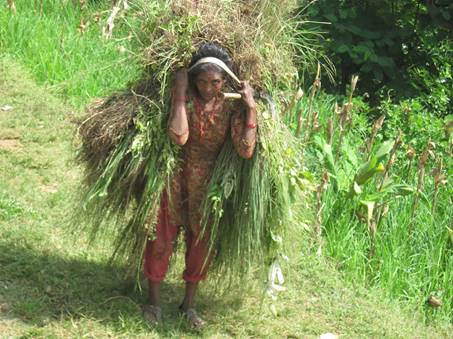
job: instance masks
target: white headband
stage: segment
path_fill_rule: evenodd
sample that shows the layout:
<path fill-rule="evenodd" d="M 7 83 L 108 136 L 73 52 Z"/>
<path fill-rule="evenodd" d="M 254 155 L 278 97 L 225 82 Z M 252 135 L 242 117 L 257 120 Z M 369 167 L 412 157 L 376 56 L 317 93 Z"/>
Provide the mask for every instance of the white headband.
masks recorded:
<path fill-rule="evenodd" d="M 223 69 L 227 74 L 239 84 L 242 82 L 239 79 L 223 61 L 217 58 L 213 57 L 206 57 L 197 61 L 194 65 L 189 68 L 189 72 L 194 68 L 199 65 L 205 63 L 212 63 L 217 65 Z"/>

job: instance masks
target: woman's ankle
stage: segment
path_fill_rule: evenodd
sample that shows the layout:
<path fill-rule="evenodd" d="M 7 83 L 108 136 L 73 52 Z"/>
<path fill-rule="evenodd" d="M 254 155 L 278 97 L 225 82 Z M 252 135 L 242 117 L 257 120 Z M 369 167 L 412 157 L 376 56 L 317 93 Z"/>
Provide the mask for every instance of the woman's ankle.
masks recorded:
<path fill-rule="evenodd" d="M 158 307 L 160 307 L 160 283 L 149 281 L 149 290 L 148 294 L 149 298 L 149 304 Z"/>

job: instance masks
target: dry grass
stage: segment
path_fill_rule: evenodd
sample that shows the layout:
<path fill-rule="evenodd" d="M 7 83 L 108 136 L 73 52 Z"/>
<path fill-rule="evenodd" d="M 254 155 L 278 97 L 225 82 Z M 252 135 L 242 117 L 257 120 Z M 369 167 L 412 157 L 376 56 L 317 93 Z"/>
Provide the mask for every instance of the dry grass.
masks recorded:
<path fill-rule="evenodd" d="M 76 132 L 80 138 L 80 149 L 78 154 L 78 158 L 86 167 L 86 182 L 91 184 L 98 174 L 99 168 L 115 148 L 124 136 L 130 132 L 134 127 L 134 118 L 140 110 L 148 104 L 148 97 L 152 95 L 153 87 L 150 82 L 145 81 L 141 81 L 133 88 L 127 91 L 116 93 L 107 98 L 95 101 L 87 109 L 87 113 L 85 117 L 79 121 L 79 126 Z"/>
<path fill-rule="evenodd" d="M 255 87 L 269 91 L 274 88 L 291 88 L 297 74 L 295 66 L 295 59 L 298 55 L 295 40 L 298 35 L 296 29 L 298 23 L 295 17 L 298 6 L 296 1 L 287 0 L 278 2 L 265 0 L 255 1 L 235 1 L 227 0 L 214 2 L 205 0 L 194 1 L 175 0 L 166 5 L 162 5 L 158 10 L 158 22 L 149 12 L 150 5 L 142 4 L 144 11 L 143 19 L 144 38 L 149 46 L 145 48 L 144 63 L 152 68 L 153 72 L 162 73 L 162 69 L 167 73 L 177 68 L 188 64 L 192 53 L 202 44 L 206 42 L 216 42 L 225 48 L 232 56 L 235 72 L 243 79 L 250 80 Z"/>

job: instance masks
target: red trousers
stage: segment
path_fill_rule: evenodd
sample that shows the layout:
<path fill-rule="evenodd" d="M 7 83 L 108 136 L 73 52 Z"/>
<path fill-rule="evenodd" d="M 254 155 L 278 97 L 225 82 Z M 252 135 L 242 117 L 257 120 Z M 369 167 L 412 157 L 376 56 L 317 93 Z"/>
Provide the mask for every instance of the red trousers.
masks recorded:
<path fill-rule="evenodd" d="M 168 203 L 167 196 L 164 192 L 162 196 L 161 203 L 156 230 L 156 239 L 147 243 L 144 256 L 144 274 L 151 282 L 159 282 L 163 281 L 168 270 L 169 263 L 173 250 L 178 229 L 178 225 L 171 224 L 168 213 Z M 198 234 L 194 234 L 190 227 L 186 227 L 186 240 L 185 269 L 183 275 L 183 279 L 188 282 L 198 282 L 205 279 L 211 258 L 210 255 L 208 259 L 209 249 L 209 237 L 207 236 L 202 239 L 198 239 Z"/>

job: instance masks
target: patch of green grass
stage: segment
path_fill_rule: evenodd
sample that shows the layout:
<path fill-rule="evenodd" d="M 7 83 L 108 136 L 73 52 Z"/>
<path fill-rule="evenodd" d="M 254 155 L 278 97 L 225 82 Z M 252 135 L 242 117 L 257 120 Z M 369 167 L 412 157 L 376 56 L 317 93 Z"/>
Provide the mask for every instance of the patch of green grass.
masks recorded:
<path fill-rule="evenodd" d="M 75 237 L 67 232 L 65 220 L 73 209 L 71 198 L 80 179 L 80 172 L 73 162 L 71 144 L 74 127 L 67 112 L 70 108 L 48 94 L 46 89 L 35 85 L 22 69 L 10 60 L 3 58 L 0 62 L 0 107 L 6 104 L 13 106 L 12 111 L 0 112 L 0 140 L 7 133 L 19 139 L 22 148 L 11 150 L 3 150 L 0 159 L 0 188 L 8 202 L 11 197 L 21 206 L 33 209 L 34 213 L 17 213 L 14 218 L 0 221 L 0 334 L 5 337 L 40 338 L 70 338 L 91 337 L 99 338 L 218 337 L 293 337 L 316 338 L 322 333 L 331 332 L 347 337 L 383 337 L 404 338 L 409 337 L 438 338 L 447 336 L 449 328 L 434 328 L 423 324 L 418 313 L 409 311 L 407 306 L 383 298 L 380 291 L 351 285 L 326 261 L 307 254 L 315 251 L 307 245 L 312 240 L 307 237 L 306 242 L 284 267 L 287 291 L 281 292 L 275 301 L 263 296 L 265 281 L 254 280 L 246 290 L 231 289 L 222 294 L 217 293 L 209 281 L 203 284 L 197 299 L 197 306 L 210 325 L 200 334 L 190 331 L 186 323 L 176 312 L 184 293 L 181 276 L 183 255 L 179 253 L 167 279 L 163 285 L 164 325 L 158 329 L 149 329 L 142 319 L 140 305 L 146 301 L 146 286 L 141 294 L 121 279 L 127 267 L 107 265 L 111 247 L 108 242 L 88 248 L 84 234 Z"/>
<path fill-rule="evenodd" d="M 139 70 L 132 51 L 134 50 L 133 42 L 127 38 L 129 28 L 118 19 L 114 32 L 114 39 L 106 40 L 102 38 L 102 28 L 108 16 L 112 1 L 86 1 L 87 7 L 81 11 L 78 1 L 66 0 L 43 0 L 34 2 L 26 1 L 16 1 L 17 11 L 16 16 L 7 10 L 4 3 L 0 12 L 0 50 L 12 55 L 28 68 L 39 83 L 45 84 L 53 91 L 61 95 L 76 107 L 82 107 L 94 97 L 101 97 L 116 89 L 121 88 L 138 76 Z M 83 34 L 80 33 L 79 27 L 81 20 L 87 27 Z M 41 1 L 43 5 L 42 13 L 39 5 Z M 98 16 L 100 21 L 95 22 Z"/>
<path fill-rule="evenodd" d="M 0 220 L 10 220 L 26 212 L 26 208 L 25 208 L 19 203 L 15 200 L 5 195 L 1 194 L 0 197 Z"/>

